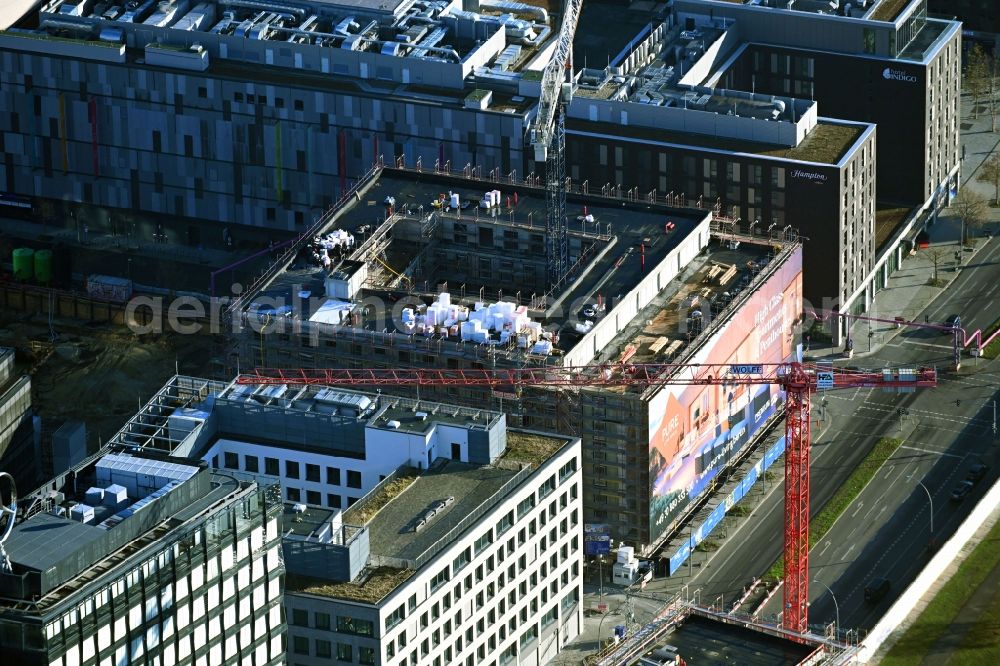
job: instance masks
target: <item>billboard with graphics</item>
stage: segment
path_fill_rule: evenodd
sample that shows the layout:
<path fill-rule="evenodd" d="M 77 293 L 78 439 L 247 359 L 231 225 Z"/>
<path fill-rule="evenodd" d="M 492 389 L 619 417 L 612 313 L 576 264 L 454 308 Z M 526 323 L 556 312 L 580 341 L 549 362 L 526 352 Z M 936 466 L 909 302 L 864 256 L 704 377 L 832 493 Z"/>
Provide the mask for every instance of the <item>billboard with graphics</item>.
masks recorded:
<path fill-rule="evenodd" d="M 654 540 L 673 527 L 691 501 L 699 497 L 757 431 L 782 404 L 782 394 L 777 386 L 718 386 L 665 386 L 649 402 L 650 536 Z M 755 292 L 732 317 L 701 346 L 688 363 L 735 364 L 764 364 L 793 360 L 795 353 L 793 325 L 802 310 L 802 272 L 801 249 L 797 249 Z"/>

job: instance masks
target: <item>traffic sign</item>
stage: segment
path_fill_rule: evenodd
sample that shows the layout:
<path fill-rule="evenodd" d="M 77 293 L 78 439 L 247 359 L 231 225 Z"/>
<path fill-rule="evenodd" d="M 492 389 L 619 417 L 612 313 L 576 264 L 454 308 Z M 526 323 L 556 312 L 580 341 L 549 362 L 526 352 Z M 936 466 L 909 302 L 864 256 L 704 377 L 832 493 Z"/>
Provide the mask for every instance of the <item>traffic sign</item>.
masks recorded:
<path fill-rule="evenodd" d="M 819 390 L 834 389 L 834 374 L 831 372 L 819 372 L 816 374 L 817 380 L 817 389 Z"/>

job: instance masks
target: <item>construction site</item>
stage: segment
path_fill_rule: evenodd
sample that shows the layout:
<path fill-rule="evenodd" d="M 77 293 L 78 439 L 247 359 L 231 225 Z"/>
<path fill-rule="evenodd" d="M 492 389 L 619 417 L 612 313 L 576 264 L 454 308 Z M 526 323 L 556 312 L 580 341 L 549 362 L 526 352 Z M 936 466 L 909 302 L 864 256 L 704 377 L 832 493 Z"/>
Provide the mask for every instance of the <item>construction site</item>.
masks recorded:
<path fill-rule="evenodd" d="M 229 351 L 233 370 L 319 368 L 574 368 L 601 364 L 781 362 L 795 357 L 794 332 L 801 309 L 801 247 L 794 238 L 738 235 L 707 211 L 674 208 L 655 203 L 576 195 L 568 201 L 568 272 L 553 288 L 546 289 L 545 201 L 538 190 L 385 168 L 359 189 L 357 196 L 331 212 L 313 236 L 288 252 L 265 280 L 233 302 L 235 331 Z M 704 386 L 590 387 L 551 388 L 450 386 L 422 388 L 425 398 L 502 410 L 516 426 L 578 434 L 583 440 L 585 473 L 591 481 L 583 495 L 587 521 L 604 525 L 609 533 L 645 554 L 653 552 L 712 489 L 731 465 L 751 454 L 754 437 L 781 409 L 779 386 Z"/>

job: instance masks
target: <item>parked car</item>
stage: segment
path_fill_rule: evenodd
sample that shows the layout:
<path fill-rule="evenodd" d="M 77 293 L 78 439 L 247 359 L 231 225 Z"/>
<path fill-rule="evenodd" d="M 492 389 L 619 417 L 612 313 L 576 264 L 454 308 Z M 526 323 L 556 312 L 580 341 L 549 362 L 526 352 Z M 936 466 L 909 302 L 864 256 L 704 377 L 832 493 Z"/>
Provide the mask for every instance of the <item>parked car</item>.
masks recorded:
<path fill-rule="evenodd" d="M 891 584 L 889 580 L 885 578 L 880 577 L 872 580 L 866 586 L 864 590 L 864 598 L 866 602 L 874 604 L 882 600 L 890 590 Z"/>
<path fill-rule="evenodd" d="M 982 479 L 989 469 L 987 465 L 979 463 L 970 467 L 966 480 L 974 484 Z"/>
<path fill-rule="evenodd" d="M 973 488 L 973 483 L 967 480 L 962 482 L 954 488 L 951 494 L 951 500 L 955 502 L 959 502 L 965 499 L 969 494 Z"/>
<path fill-rule="evenodd" d="M 960 315 L 956 314 L 950 314 L 944 322 L 944 326 L 951 328 L 955 327 L 960 326 L 961 320 Z"/>

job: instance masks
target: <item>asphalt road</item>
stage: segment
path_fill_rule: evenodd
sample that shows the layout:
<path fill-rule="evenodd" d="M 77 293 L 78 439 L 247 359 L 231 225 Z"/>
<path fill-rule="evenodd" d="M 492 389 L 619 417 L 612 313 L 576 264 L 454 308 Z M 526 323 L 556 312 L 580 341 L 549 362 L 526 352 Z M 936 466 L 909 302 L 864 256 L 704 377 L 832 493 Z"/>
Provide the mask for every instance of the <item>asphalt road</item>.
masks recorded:
<path fill-rule="evenodd" d="M 901 591 L 909 584 L 929 557 L 930 513 L 927 495 L 917 482 L 925 484 L 934 500 L 934 536 L 944 542 L 996 476 L 1000 462 L 992 435 L 992 399 L 1000 399 L 1000 363 L 965 357 L 959 373 L 948 372 L 952 357 L 949 335 L 940 331 L 900 331 L 874 355 L 842 362 L 863 367 L 890 365 L 935 365 L 941 369 L 939 388 L 906 394 L 885 392 L 874 389 L 832 392 L 815 401 L 815 414 L 823 420 L 814 431 L 812 458 L 812 510 L 814 516 L 881 436 L 904 436 L 904 444 L 811 552 L 811 576 L 830 586 L 839 608 L 841 628 L 870 629 Z M 706 565 L 693 570 L 693 579 L 687 580 L 685 567 L 668 587 L 689 583 L 691 590 L 701 588 L 701 600 L 734 599 L 754 576 L 762 576 L 782 551 L 783 503 L 780 490 L 769 495 Z M 993 240 L 970 260 L 960 276 L 923 311 L 931 321 L 942 321 L 953 312 L 961 315 L 967 332 L 987 326 L 1000 317 L 1000 242 Z M 952 488 L 965 477 L 969 466 L 980 459 L 990 465 L 990 473 L 962 503 L 949 501 Z M 821 584 L 811 584 L 811 623 L 833 622 L 837 614 L 830 594 Z M 891 592 L 876 605 L 866 604 L 862 593 L 867 582 L 878 575 L 891 579 Z M 781 592 L 763 611 L 762 618 L 781 612 Z M 909 411 L 901 420 L 898 410 L 901 406 Z"/>

